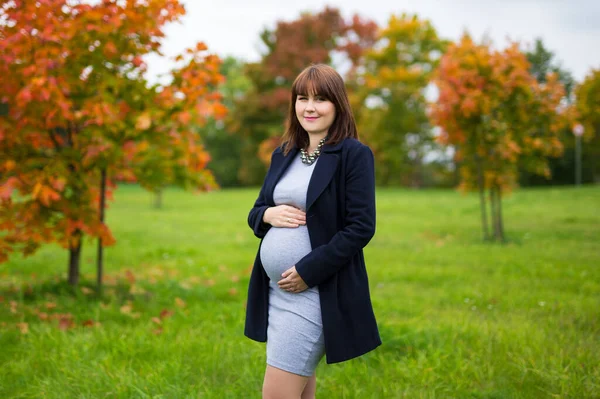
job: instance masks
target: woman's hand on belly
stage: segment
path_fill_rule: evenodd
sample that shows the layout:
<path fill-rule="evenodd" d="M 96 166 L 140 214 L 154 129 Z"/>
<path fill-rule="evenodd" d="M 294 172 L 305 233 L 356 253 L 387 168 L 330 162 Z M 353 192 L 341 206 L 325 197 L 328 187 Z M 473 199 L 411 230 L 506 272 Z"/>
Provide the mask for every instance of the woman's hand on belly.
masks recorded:
<path fill-rule="evenodd" d="M 297 272 L 295 266 L 294 266 L 282 273 L 282 279 L 278 281 L 279 287 L 283 290 L 294 293 L 299 293 L 309 288 L 301 277 Z"/>
<path fill-rule="evenodd" d="M 304 211 L 289 205 L 280 205 L 268 208 L 263 215 L 263 222 L 270 224 L 274 227 L 287 228 L 295 228 L 306 224 L 306 215 Z"/>

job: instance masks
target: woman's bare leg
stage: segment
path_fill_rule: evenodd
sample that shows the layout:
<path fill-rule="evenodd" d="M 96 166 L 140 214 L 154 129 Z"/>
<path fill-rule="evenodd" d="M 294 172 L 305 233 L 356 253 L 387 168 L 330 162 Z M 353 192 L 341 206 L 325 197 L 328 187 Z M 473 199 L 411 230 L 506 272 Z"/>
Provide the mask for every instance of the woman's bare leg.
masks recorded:
<path fill-rule="evenodd" d="M 304 398 L 303 392 L 310 378 L 295 374 L 267 365 L 263 385 L 263 399 L 297 399 Z"/>
<path fill-rule="evenodd" d="M 313 374 L 308 380 L 303 392 L 302 391 L 301 399 L 315 399 L 316 391 L 316 374 Z"/>

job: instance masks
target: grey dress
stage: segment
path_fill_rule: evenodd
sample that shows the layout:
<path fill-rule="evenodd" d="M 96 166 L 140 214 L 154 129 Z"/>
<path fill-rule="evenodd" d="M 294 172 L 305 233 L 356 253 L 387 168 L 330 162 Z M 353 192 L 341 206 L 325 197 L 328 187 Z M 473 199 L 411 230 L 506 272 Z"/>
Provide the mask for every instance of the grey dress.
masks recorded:
<path fill-rule="evenodd" d="M 277 284 L 283 272 L 293 266 L 312 250 L 306 225 L 295 228 L 283 228 L 271 227 L 263 239 L 260 250 L 261 263 L 270 279 L 267 339 L 267 364 L 292 373 L 304 376 L 312 376 L 320 360 L 324 354 L 324 340 L 318 287 L 310 288 L 300 293 L 290 293 L 279 288 Z M 311 175 L 318 160 L 310 166 L 302 164 L 299 154 L 292 162 L 274 189 L 273 199 L 276 205 L 291 205 L 305 211 L 307 190 Z"/>

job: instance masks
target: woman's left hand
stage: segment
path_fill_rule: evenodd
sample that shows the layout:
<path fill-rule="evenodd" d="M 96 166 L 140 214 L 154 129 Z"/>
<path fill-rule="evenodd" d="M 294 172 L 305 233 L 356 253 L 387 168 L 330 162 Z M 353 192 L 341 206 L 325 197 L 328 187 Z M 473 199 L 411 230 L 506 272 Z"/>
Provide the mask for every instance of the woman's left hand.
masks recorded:
<path fill-rule="evenodd" d="M 279 287 L 284 290 L 290 292 L 295 293 L 299 293 L 307 289 L 308 287 L 301 277 L 297 272 L 295 266 L 294 266 L 282 273 L 282 279 L 278 283 Z"/>

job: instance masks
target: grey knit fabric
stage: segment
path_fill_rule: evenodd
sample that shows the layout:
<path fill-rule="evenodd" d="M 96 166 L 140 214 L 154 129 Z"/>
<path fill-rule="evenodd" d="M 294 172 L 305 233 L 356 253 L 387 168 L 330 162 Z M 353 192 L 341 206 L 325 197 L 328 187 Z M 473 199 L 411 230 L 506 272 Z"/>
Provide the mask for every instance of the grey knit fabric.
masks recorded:
<path fill-rule="evenodd" d="M 272 227 L 262 241 L 260 252 L 261 261 L 266 272 L 270 279 L 268 327 L 267 332 L 267 364 L 298 375 L 311 376 L 324 354 L 324 343 L 318 287 L 310 288 L 300 293 L 290 293 L 279 288 L 277 284 L 283 272 L 294 265 L 312 250 L 307 227 L 300 226 L 296 228 L 282 228 Z M 307 188 L 313 171 L 318 161 L 309 166 L 302 163 L 299 154 L 292 162 L 274 189 L 274 201 L 276 205 L 286 204 L 294 206 L 305 211 Z"/>

